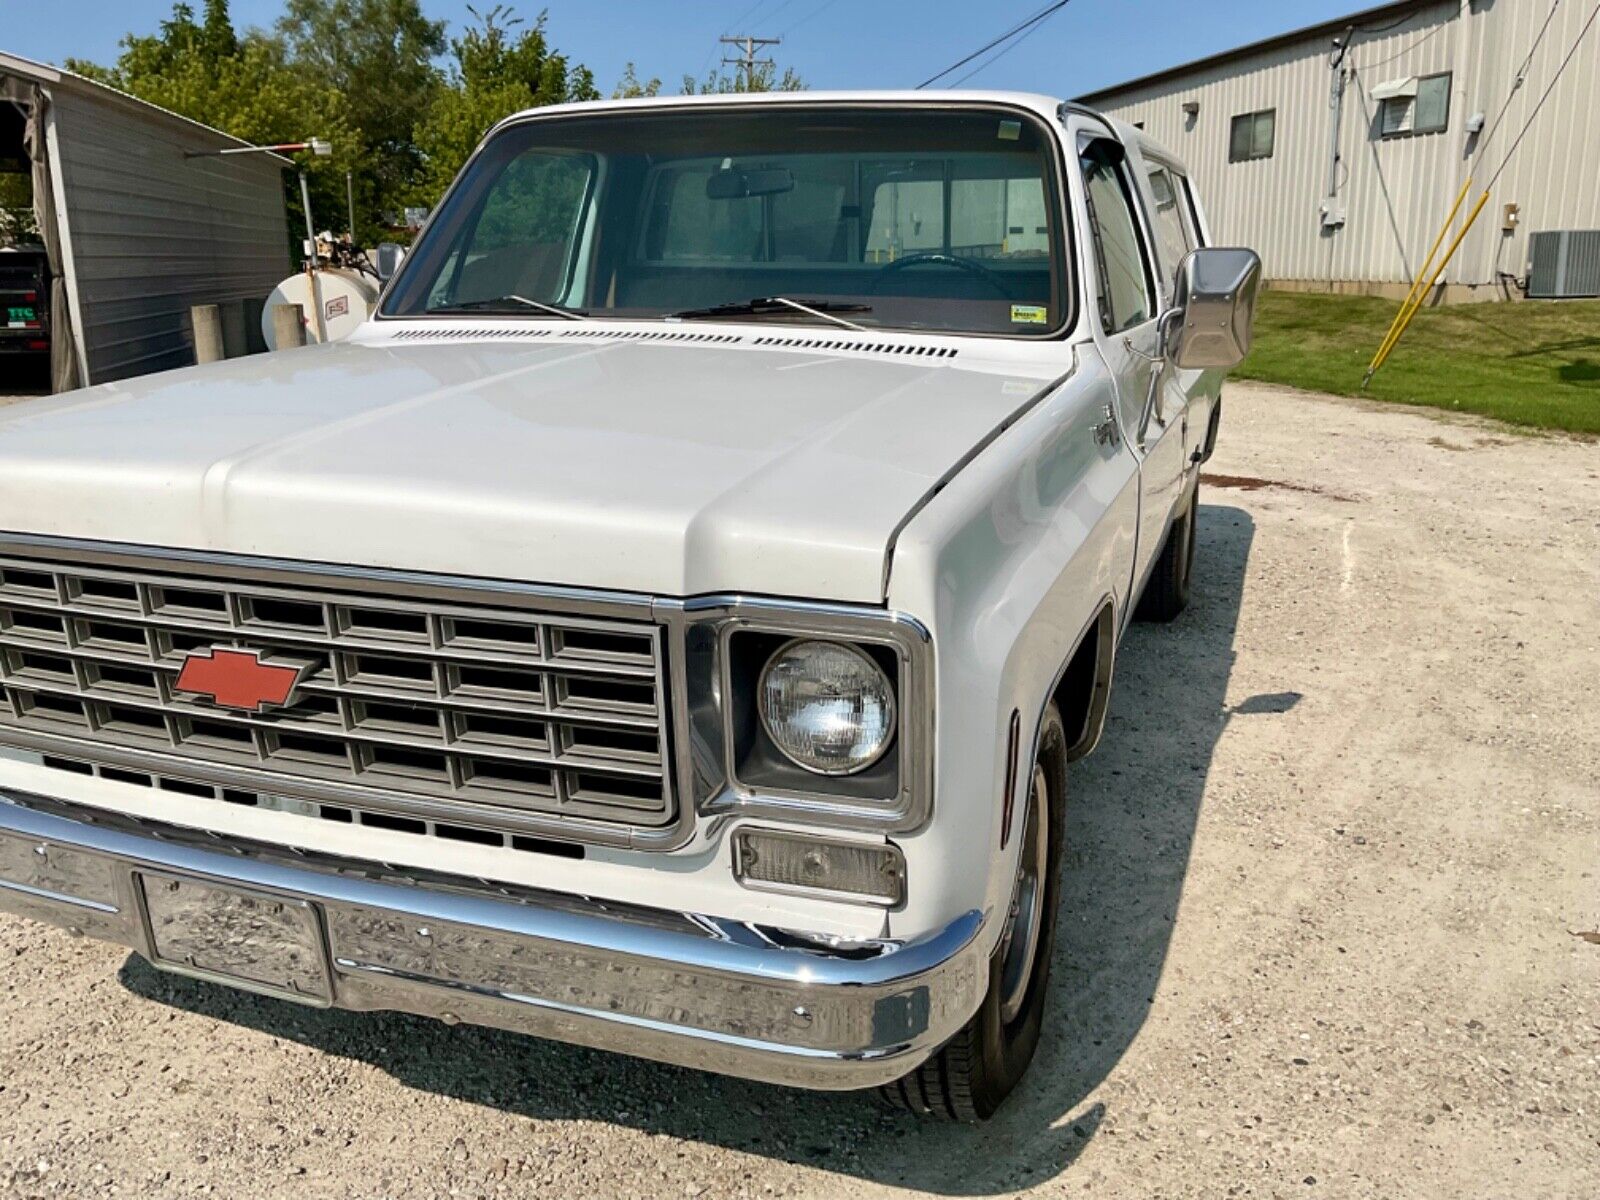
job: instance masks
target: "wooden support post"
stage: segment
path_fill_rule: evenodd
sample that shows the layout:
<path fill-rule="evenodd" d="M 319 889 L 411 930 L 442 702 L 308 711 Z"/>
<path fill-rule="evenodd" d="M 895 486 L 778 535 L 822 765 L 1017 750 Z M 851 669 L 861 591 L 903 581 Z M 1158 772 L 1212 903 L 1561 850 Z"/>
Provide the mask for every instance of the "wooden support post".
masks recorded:
<path fill-rule="evenodd" d="M 272 314 L 274 341 L 277 349 L 282 350 L 306 345 L 306 333 L 302 306 L 297 304 L 280 304 L 272 306 Z"/>
<path fill-rule="evenodd" d="M 196 305 L 191 308 L 195 357 L 197 363 L 209 363 L 224 360 L 225 354 L 220 306 L 214 305 Z"/>

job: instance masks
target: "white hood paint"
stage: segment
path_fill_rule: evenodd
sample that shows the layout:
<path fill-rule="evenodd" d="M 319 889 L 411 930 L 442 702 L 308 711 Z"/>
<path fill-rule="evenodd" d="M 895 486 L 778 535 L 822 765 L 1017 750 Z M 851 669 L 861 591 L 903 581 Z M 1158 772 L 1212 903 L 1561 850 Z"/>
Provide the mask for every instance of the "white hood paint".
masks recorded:
<path fill-rule="evenodd" d="M 900 522 L 950 470 L 1062 370 L 1056 361 L 937 360 L 748 346 L 679 344 L 569 338 L 553 333 L 541 340 L 400 343 L 367 339 L 183 370 L 0 408 L 0 530 L 678 596 L 730 591 L 873 603 L 883 600 L 886 552 Z M 865 343 L 908 340 L 845 335 Z"/>

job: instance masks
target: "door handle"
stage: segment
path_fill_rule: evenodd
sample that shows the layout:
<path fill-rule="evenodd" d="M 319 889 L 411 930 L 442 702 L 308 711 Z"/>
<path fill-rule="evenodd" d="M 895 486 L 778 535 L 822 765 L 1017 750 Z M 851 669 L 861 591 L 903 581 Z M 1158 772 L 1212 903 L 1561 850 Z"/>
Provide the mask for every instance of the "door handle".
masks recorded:
<path fill-rule="evenodd" d="M 1121 442 L 1121 434 L 1116 422 L 1112 407 L 1108 404 L 1102 409 L 1103 419 L 1094 429 L 1093 434 L 1094 440 L 1097 445 L 1116 447 Z"/>

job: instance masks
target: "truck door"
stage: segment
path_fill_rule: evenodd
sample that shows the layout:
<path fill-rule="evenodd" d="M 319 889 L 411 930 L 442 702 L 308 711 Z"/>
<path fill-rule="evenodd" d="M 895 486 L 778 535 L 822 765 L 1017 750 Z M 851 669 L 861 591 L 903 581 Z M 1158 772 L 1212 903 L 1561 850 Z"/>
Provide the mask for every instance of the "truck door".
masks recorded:
<path fill-rule="evenodd" d="M 1116 381 L 1119 425 L 1140 463 L 1140 511 L 1132 597 L 1137 598 L 1161 549 L 1173 512 L 1181 497 L 1186 463 L 1183 402 L 1161 394 L 1171 383 L 1160 363 L 1157 323 L 1161 301 L 1146 230 L 1125 148 L 1115 140 L 1086 130 L 1078 135 L 1079 164 L 1084 184 L 1090 239 L 1088 256 L 1095 279 L 1087 294 L 1097 309 L 1089 321 L 1098 346 Z"/>

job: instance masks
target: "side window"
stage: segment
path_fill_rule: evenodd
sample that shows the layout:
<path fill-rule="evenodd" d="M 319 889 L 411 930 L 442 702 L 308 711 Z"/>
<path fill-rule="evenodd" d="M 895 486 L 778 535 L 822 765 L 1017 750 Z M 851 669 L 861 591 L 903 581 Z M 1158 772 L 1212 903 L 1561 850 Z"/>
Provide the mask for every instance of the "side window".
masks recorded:
<path fill-rule="evenodd" d="M 489 190 L 468 235 L 456 248 L 429 302 L 489 300 L 512 294 L 548 302 L 558 301 L 565 290 L 595 165 L 590 156 L 527 152 L 510 161 Z"/>
<path fill-rule="evenodd" d="M 1185 255 L 1197 246 L 1183 208 L 1186 202 L 1179 194 L 1179 185 L 1170 171 L 1163 166 L 1150 169 L 1148 177 L 1154 204 L 1151 223 L 1154 229 L 1163 277 L 1170 281 Z"/>
<path fill-rule="evenodd" d="M 1275 143 L 1275 109 L 1235 115 L 1231 120 L 1229 162 L 1239 162 L 1272 157 Z"/>
<path fill-rule="evenodd" d="M 1154 317 L 1152 278 L 1130 191 L 1120 163 L 1121 155 L 1113 152 L 1103 141 L 1090 141 L 1080 152 L 1080 164 L 1085 182 L 1089 216 L 1100 281 L 1099 307 L 1104 332 L 1117 333 L 1144 323 Z"/>

